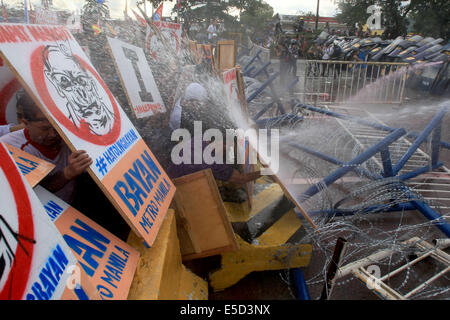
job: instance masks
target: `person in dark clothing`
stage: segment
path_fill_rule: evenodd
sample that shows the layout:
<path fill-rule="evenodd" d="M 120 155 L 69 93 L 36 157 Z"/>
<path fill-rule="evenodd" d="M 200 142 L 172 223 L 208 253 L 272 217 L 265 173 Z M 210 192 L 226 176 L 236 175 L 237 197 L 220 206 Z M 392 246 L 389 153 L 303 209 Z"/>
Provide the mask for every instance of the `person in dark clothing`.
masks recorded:
<path fill-rule="evenodd" d="M 208 99 L 208 95 L 206 89 L 198 83 L 191 83 L 187 88 L 181 103 L 181 119 L 179 129 L 185 129 L 189 132 L 191 139 L 179 143 L 186 143 L 176 155 L 183 160 L 184 151 L 190 150 L 190 158 L 188 163 L 174 163 L 174 161 L 170 164 L 167 172 L 170 178 L 173 179 L 199 171 L 210 168 L 215 179 L 236 184 L 243 184 L 257 179 L 261 176 L 260 171 L 248 173 L 241 173 L 231 165 L 222 160 L 222 161 L 211 163 L 206 163 L 203 157 L 204 152 L 207 147 L 211 147 L 212 142 L 208 142 L 201 140 L 201 150 L 196 150 L 195 139 L 194 137 L 196 121 L 201 121 L 202 134 L 208 129 L 220 129 L 224 127 L 224 123 L 219 123 L 219 121 L 228 122 L 224 119 L 217 119 L 217 114 L 212 109 L 212 102 Z M 196 151 L 201 152 L 202 158 L 200 163 L 196 163 L 194 155 Z M 222 148 L 224 156 L 226 154 L 225 145 L 218 145 L 211 154 L 215 158 L 215 150 L 220 150 L 217 148 Z M 229 129 L 233 128 L 232 124 L 228 123 Z"/>
<path fill-rule="evenodd" d="M 299 35 L 299 34 L 303 32 L 304 28 L 304 19 L 303 17 L 299 19 L 295 25 L 295 31 L 297 38 Z"/>
<path fill-rule="evenodd" d="M 283 36 L 282 36 L 275 49 L 277 57 L 279 58 L 280 68 L 280 85 L 282 86 L 286 85 L 286 81 L 287 77 L 286 77 L 289 67 L 289 60 L 288 62 L 289 56 L 289 50 L 287 42 L 287 39 Z"/>
<path fill-rule="evenodd" d="M 277 37 L 281 36 L 284 32 L 282 29 L 281 22 L 279 15 L 280 14 L 276 14 L 275 19 L 275 36 Z"/>
<path fill-rule="evenodd" d="M 334 41 L 332 45 L 333 49 L 332 52 L 333 52 L 331 56 L 330 57 L 331 60 L 339 61 L 340 60 L 342 51 L 337 41 Z M 334 78 L 339 77 L 340 73 L 340 68 L 339 64 L 331 64 L 330 67 L 332 70 L 333 76 Z"/>
<path fill-rule="evenodd" d="M 297 74 L 297 60 L 299 56 L 299 49 L 300 49 L 296 40 L 292 39 L 290 45 L 288 49 L 288 58 L 289 68 L 288 73 L 292 75 L 295 78 Z"/>

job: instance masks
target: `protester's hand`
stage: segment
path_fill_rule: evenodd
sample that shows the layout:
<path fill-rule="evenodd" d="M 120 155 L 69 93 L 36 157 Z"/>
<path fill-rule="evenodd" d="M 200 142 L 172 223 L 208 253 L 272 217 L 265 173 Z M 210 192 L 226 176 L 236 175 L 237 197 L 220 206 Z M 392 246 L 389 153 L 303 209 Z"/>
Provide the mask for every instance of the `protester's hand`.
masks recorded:
<path fill-rule="evenodd" d="M 87 151 L 81 150 L 79 150 L 74 152 L 69 156 L 68 160 L 69 164 L 64 168 L 64 177 L 69 180 L 73 179 L 85 171 L 93 162 L 92 160 L 86 152 Z"/>

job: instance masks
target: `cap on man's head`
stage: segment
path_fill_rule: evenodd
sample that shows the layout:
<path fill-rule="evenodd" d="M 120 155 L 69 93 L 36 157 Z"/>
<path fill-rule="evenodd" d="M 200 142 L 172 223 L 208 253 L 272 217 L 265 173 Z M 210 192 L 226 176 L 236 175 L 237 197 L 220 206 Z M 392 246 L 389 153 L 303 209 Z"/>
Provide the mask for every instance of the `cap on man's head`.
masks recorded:
<path fill-rule="evenodd" d="M 208 97 L 208 95 L 206 90 L 201 84 L 197 83 L 192 83 L 187 86 L 187 87 L 185 91 L 184 99 L 187 100 L 196 99 L 194 100 L 206 101 Z"/>

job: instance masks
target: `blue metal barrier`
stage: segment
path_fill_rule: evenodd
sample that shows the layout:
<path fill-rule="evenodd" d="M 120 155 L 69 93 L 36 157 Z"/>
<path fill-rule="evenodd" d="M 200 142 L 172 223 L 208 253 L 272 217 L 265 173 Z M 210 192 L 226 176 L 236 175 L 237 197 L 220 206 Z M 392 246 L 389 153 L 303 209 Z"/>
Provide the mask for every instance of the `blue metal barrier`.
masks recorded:
<path fill-rule="evenodd" d="M 400 184 L 402 182 L 443 166 L 443 163 L 439 159 L 439 148 L 444 146 L 440 140 L 441 136 L 442 121 L 448 110 L 447 106 L 442 109 L 427 125 L 423 131 L 419 134 L 415 134 L 416 138 L 397 163 L 393 167 L 389 149 L 390 145 L 404 135 L 408 136 L 406 132 L 403 128 L 390 128 L 370 121 L 348 116 L 306 105 L 298 104 L 299 106 L 308 110 L 347 120 L 355 121 L 359 123 L 385 131 L 391 132 L 389 135 L 350 161 L 346 163 L 296 143 L 289 143 L 289 145 L 327 161 L 342 166 L 323 179 L 322 181 L 311 186 L 297 199 L 300 203 L 304 202 L 322 190 L 324 186 L 329 186 L 348 172 L 352 170 L 376 179 L 394 178 L 393 183 L 397 183 L 400 187 L 405 189 L 405 195 L 411 199 L 407 204 L 397 205 L 393 207 L 389 204 L 379 206 L 363 208 L 359 211 L 351 210 L 334 209 L 330 211 L 313 211 L 308 214 L 326 213 L 336 215 L 351 215 L 356 213 L 385 212 L 400 210 L 417 210 L 436 225 L 447 237 L 450 237 L 450 226 L 440 214 L 436 212 L 423 201 L 417 200 L 413 192 L 407 186 Z M 407 162 L 420 146 L 431 135 L 432 150 L 431 164 L 425 166 L 416 170 L 399 175 L 399 173 Z M 366 171 L 356 167 L 369 159 L 380 151 L 383 167 L 383 176 L 377 176 Z"/>
<path fill-rule="evenodd" d="M 391 132 L 397 129 L 395 128 L 389 127 L 378 123 L 359 118 L 347 115 L 341 114 L 327 110 L 308 105 L 302 104 L 297 104 L 296 107 L 298 107 L 315 112 L 338 118 L 345 120 L 351 121 L 377 129 L 384 131 Z M 415 138 L 419 137 L 419 134 L 414 132 L 408 132 L 406 136 L 411 138 Z M 450 143 L 442 141 L 439 142 L 440 147 L 444 147 L 445 148 L 450 149 Z"/>
<path fill-rule="evenodd" d="M 406 134 L 406 131 L 401 128 L 395 131 L 373 146 L 347 163 L 342 167 L 338 169 L 325 178 L 320 182 L 313 185 L 304 192 L 297 200 L 301 203 L 305 201 L 316 194 L 322 189 L 324 185 L 328 186 L 348 173 L 354 166 L 359 165 L 369 159 L 381 150 L 385 148 Z"/>

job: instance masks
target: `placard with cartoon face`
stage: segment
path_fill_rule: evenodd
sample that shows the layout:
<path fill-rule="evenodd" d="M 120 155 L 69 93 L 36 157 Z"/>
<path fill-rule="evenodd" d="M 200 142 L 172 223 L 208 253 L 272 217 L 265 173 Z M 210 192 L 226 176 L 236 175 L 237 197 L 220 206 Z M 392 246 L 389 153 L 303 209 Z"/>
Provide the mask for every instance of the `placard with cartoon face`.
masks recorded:
<path fill-rule="evenodd" d="M 153 21 L 154 25 L 159 29 L 161 33 L 168 42 L 170 47 L 174 52 L 179 53 L 181 49 L 181 30 L 182 32 L 181 24 L 167 22 L 161 21 Z M 164 54 L 164 46 L 161 42 L 157 34 L 149 27 L 147 27 L 146 42 L 146 50 L 156 59 L 158 59 L 158 55 Z"/>
<path fill-rule="evenodd" d="M 12 24 L 0 24 L 0 54 L 27 91 L 32 97 L 64 140 L 72 150 L 86 150 L 93 162 L 88 171 L 99 186 L 135 232 L 151 247 L 154 241 L 175 191 L 175 187 L 118 103 L 79 45 L 65 26 L 54 26 Z"/>
<path fill-rule="evenodd" d="M 143 49 L 124 42 L 118 39 L 108 38 L 108 41 L 115 64 L 121 79 L 122 85 L 127 94 L 127 97 L 136 117 L 141 118 L 151 116 L 159 112 L 166 112 L 165 106 L 144 53 Z"/>

